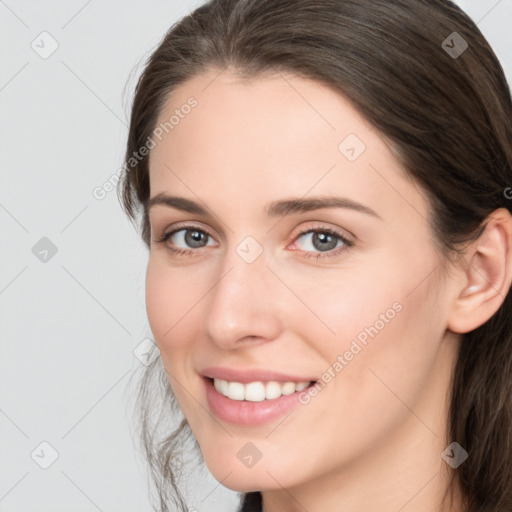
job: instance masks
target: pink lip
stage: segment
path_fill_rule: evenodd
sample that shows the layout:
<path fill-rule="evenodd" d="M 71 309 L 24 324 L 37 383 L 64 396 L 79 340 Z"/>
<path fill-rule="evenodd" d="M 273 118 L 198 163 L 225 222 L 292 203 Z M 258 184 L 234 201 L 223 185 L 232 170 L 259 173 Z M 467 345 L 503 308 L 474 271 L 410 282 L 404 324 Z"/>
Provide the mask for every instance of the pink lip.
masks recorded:
<path fill-rule="evenodd" d="M 270 400 L 264 400 L 260 402 L 254 402 L 243 400 L 233 400 L 219 393 L 215 388 L 213 382 L 210 378 L 204 377 L 207 401 L 210 409 L 216 417 L 226 422 L 244 426 L 256 426 L 264 424 L 277 419 L 285 414 L 298 404 L 298 395 L 306 390 L 295 392 L 289 395 L 284 395 L 278 398 Z"/>
<path fill-rule="evenodd" d="M 317 377 L 305 376 L 287 375 L 282 373 L 261 369 L 248 369 L 244 370 L 231 368 L 215 367 L 210 367 L 198 372 L 204 377 L 215 378 L 233 382 L 246 383 L 258 381 L 297 382 L 308 382 L 318 380 Z"/>

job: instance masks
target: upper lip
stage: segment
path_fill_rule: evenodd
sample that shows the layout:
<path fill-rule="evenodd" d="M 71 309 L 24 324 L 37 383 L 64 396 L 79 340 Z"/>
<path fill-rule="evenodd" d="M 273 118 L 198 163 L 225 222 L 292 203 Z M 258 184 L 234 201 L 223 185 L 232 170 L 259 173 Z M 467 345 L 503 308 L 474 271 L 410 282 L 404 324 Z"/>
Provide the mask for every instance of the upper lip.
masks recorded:
<path fill-rule="evenodd" d="M 210 367 L 198 372 L 204 377 L 226 380 L 226 381 L 233 382 L 246 383 L 258 381 L 297 382 L 306 382 L 315 381 L 318 379 L 308 377 L 293 375 L 289 375 L 279 372 L 263 369 L 247 369 L 220 367 Z"/>

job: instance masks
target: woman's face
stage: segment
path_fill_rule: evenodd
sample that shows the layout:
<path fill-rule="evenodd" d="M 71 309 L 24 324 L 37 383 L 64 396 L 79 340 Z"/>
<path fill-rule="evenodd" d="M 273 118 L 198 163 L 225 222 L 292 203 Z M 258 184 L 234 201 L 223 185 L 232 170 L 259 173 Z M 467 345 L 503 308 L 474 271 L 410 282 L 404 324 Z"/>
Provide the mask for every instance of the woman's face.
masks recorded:
<path fill-rule="evenodd" d="M 289 488 L 310 482 L 358 475 L 395 458 L 406 468 L 425 456 L 441 463 L 447 392 L 458 339 L 445 331 L 452 292 L 428 227 L 429 206 L 419 187 L 406 174 L 376 130 L 355 111 L 343 96 L 319 83 L 290 75 L 273 75 L 244 82 L 228 71 L 211 70 L 186 82 L 172 94 L 160 115 L 150 154 L 150 198 L 171 196 L 180 200 L 153 201 L 149 210 L 152 238 L 146 281 L 147 313 L 172 389 L 198 442 L 209 471 L 227 487 L 242 491 Z M 314 388 L 301 389 L 301 382 L 319 381 Z M 431 456 L 421 452 L 429 444 Z M 165 242 L 157 242 L 172 232 Z"/>

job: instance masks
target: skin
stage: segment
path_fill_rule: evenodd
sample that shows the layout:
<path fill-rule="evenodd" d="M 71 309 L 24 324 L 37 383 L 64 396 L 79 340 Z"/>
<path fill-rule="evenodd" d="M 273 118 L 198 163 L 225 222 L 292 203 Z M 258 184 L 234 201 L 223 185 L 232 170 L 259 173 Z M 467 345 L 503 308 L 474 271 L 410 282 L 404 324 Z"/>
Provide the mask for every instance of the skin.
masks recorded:
<path fill-rule="evenodd" d="M 511 281 L 511 216 L 500 210 L 484 234 L 447 273 L 447 263 L 437 249 L 427 221 L 430 208 L 424 192 L 409 178 L 384 140 L 341 94 L 317 82 L 288 74 L 266 75 L 244 82 L 230 70 L 211 70 L 189 80 L 172 93 L 160 114 L 159 123 L 165 121 L 193 95 L 199 104 L 150 151 L 151 198 L 162 192 L 187 198 L 206 206 L 212 216 L 206 217 L 158 204 L 149 210 L 152 236 L 146 279 L 146 302 L 149 322 L 173 391 L 200 446 L 207 467 L 221 484 L 236 491 L 263 491 L 264 512 L 340 510 L 347 512 L 431 512 L 435 510 L 457 510 L 458 493 L 451 509 L 440 506 L 452 470 L 440 456 L 452 440 L 445 437 L 451 375 L 460 343 L 460 334 L 485 322 L 500 305 Z M 307 405 L 297 405 L 286 418 L 261 426 L 236 426 L 215 418 L 209 408 L 199 371 L 210 365 L 265 369 L 320 378 L 365 328 L 371 326 L 397 302 L 402 308 Z M 330 195 L 342 196 L 372 208 L 379 217 L 346 208 L 326 208 L 268 219 L 264 207 L 275 200 Z M 331 229 L 353 242 L 336 255 L 317 259 L 306 255 L 325 255 L 320 244 L 313 245 L 311 230 Z M 207 232 L 201 249 L 186 244 L 183 230 L 165 243 L 155 241 L 184 224 Z M 367 148 L 354 162 L 349 161 L 337 148 L 348 134 L 356 134 Z M 263 253 L 250 265 L 235 250 L 246 236 L 254 237 Z M 251 469 L 242 464 L 236 454 L 250 440 L 263 456 Z M 169 247 L 192 251 L 184 255 L 171 254 Z"/>

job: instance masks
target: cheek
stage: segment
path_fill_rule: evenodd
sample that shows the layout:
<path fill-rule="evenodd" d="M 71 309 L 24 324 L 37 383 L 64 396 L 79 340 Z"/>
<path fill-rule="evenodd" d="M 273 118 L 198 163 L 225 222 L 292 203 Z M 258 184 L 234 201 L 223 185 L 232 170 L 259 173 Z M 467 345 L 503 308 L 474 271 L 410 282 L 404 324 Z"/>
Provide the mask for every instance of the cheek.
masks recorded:
<path fill-rule="evenodd" d="M 325 369 L 317 366 L 317 370 L 325 372 L 325 381 L 334 382 L 328 386 L 333 394 L 340 397 L 345 404 L 344 417 L 351 417 L 350 425 L 358 425 L 357 418 L 372 416 L 375 425 L 384 420 L 385 414 L 390 421 L 394 414 L 400 414 L 405 410 L 397 395 L 406 403 L 415 403 L 432 373 L 444 328 L 442 306 L 436 302 L 441 289 L 435 273 L 427 277 L 436 264 L 435 255 L 424 254 L 408 260 L 399 256 L 377 258 L 370 264 L 359 264 L 336 273 L 324 273 L 324 277 L 317 271 L 316 275 L 304 273 L 293 281 L 291 272 L 287 277 L 289 283 L 315 314 L 305 310 L 299 315 L 288 319 L 303 339 L 308 341 L 325 362 Z M 382 412 L 384 406 L 390 410 L 389 415 Z"/>
<path fill-rule="evenodd" d="M 336 385 L 348 403 L 350 423 L 347 428 L 358 424 L 357 418 L 366 418 L 369 425 L 374 425 L 374 436 L 380 437 L 410 413 L 405 404 L 413 409 L 426 391 L 428 384 L 436 370 L 436 362 L 443 334 L 443 313 L 436 303 L 437 291 L 435 277 L 414 289 L 415 283 L 412 276 L 417 274 L 404 267 L 402 276 L 393 278 L 389 275 L 378 284 L 368 288 L 367 292 L 344 303 L 345 321 L 340 320 L 337 325 L 341 334 L 337 351 L 332 350 L 330 359 L 335 360 L 338 354 L 344 355 L 344 367 Z M 357 438 L 358 432 L 352 433 Z M 349 399 L 357 396 L 357 400 Z"/>
<path fill-rule="evenodd" d="M 380 302 L 380 307 L 374 309 L 368 304 L 366 322 L 361 326 L 354 326 L 351 344 L 345 354 L 346 365 L 336 380 L 334 393 L 346 405 L 340 419 L 355 444 L 370 450 L 379 445 L 411 417 L 411 410 L 419 418 L 432 420 L 436 413 L 432 413 L 432 400 L 429 395 L 435 396 L 433 381 L 441 383 L 443 379 L 434 377 L 441 367 L 437 365 L 442 334 L 439 319 L 432 307 L 433 296 L 428 289 L 418 290 L 408 295 L 402 295 L 395 304 L 398 308 L 390 316 L 387 301 Z M 436 401 L 435 408 L 441 409 Z M 352 358 L 349 362 L 346 354 Z M 412 418 L 412 422 L 419 421 Z M 379 318 L 384 313 L 383 319 Z"/>
<path fill-rule="evenodd" d="M 371 261 L 362 261 L 354 259 L 345 268 L 333 269 L 311 268 L 303 267 L 299 270 L 294 268 L 282 269 L 281 275 L 296 297 L 290 296 L 289 302 L 282 312 L 290 329 L 298 329 L 303 339 L 313 344 L 319 352 L 330 359 L 349 348 L 352 340 L 358 336 L 362 343 L 370 337 L 366 329 L 375 325 L 379 332 L 387 329 L 389 324 L 395 322 L 409 290 L 408 285 L 407 269 L 402 267 L 400 275 L 391 271 L 390 266 L 386 266 L 383 259 L 375 258 Z M 395 261 L 394 266 L 399 267 Z"/>
<path fill-rule="evenodd" d="M 174 289 L 169 288 L 170 280 L 163 267 L 156 262 L 154 257 L 150 256 L 146 273 L 145 296 L 146 294 L 146 309 L 149 323 L 156 342 L 162 352 L 162 343 L 167 333 L 172 327 L 174 323 L 174 312 L 177 305 L 176 296 Z"/>
<path fill-rule="evenodd" d="M 156 342 L 163 356 L 170 351 L 186 347 L 188 338 L 187 330 L 199 325 L 191 320 L 200 305 L 200 300 L 208 291 L 207 280 L 198 276 L 183 268 L 173 267 L 165 263 L 161 255 L 150 255 L 146 273 L 146 309 L 149 323 Z"/>
<path fill-rule="evenodd" d="M 172 267 L 166 263 L 160 255 L 150 255 L 146 273 L 146 308 L 148 320 L 156 343 L 160 351 L 161 359 L 174 395 L 183 411 L 188 418 L 193 418 L 197 413 L 194 407 L 194 402 L 190 402 L 190 394 L 198 394 L 200 390 L 194 390 L 187 384 L 191 381 L 189 373 L 192 366 L 189 362 L 192 354 L 191 339 L 197 339 L 197 329 L 200 325 L 198 315 L 201 297 L 208 291 L 205 281 L 191 278 L 190 273 L 182 268 Z"/>
<path fill-rule="evenodd" d="M 427 239 L 416 246 L 426 247 L 421 253 L 412 251 L 405 239 L 393 246 L 372 253 L 350 256 L 344 268 L 332 269 L 304 268 L 300 273 L 295 269 L 283 270 L 284 279 L 309 308 L 302 308 L 301 315 L 287 318 L 291 325 L 302 324 L 305 329 L 303 338 L 315 343 L 319 351 L 331 359 L 349 348 L 356 338 L 362 347 L 368 347 L 371 340 L 384 339 L 391 335 L 395 340 L 393 347 L 398 348 L 402 342 L 408 348 L 413 338 L 435 329 L 432 319 L 442 314 L 436 302 L 437 293 L 441 294 L 437 273 L 430 273 L 439 263 L 435 253 L 428 250 Z"/>

